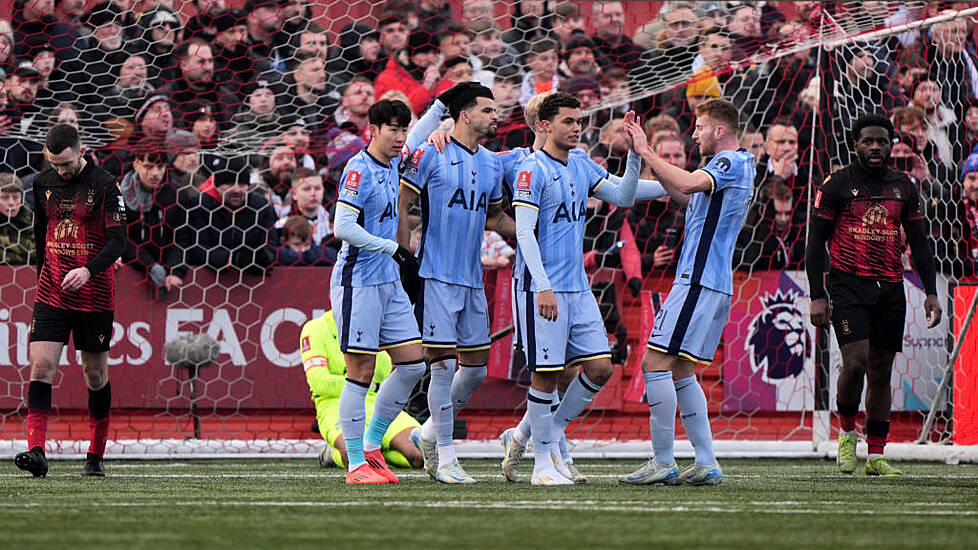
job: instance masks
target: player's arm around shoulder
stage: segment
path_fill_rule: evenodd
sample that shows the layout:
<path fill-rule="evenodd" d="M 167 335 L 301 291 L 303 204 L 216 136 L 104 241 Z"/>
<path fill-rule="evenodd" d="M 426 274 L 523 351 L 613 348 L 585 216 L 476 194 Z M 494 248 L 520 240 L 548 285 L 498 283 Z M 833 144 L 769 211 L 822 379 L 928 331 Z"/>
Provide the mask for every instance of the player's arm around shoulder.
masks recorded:
<path fill-rule="evenodd" d="M 494 170 L 494 190 L 488 206 L 485 228 L 488 230 L 493 231 L 505 238 L 515 238 L 516 234 L 515 220 L 504 212 L 504 200 L 503 189 L 505 172 L 502 160 L 494 156 L 493 168 Z"/>
<path fill-rule="evenodd" d="M 439 154 L 432 145 L 425 144 L 415 149 L 405 162 L 400 175 L 400 182 L 398 202 L 398 224 L 396 238 L 399 245 L 409 249 L 411 237 L 411 225 L 410 212 L 413 206 L 417 201 L 427 181 L 433 155 Z"/>

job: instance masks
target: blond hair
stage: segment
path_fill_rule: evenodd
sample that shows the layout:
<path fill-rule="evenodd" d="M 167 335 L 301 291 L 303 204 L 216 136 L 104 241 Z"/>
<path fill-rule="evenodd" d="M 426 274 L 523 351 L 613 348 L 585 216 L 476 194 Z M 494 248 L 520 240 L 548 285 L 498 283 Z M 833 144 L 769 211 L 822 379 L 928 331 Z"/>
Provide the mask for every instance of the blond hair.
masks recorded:
<path fill-rule="evenodd" d="M 528 127 L 532 130 L 535 130 L 535 125 L 539 120 L 539 108 L 545 98 L 556 92 L 550 91 L 540 93 L 532 97 L 524 108 L 524 117 Z"/>

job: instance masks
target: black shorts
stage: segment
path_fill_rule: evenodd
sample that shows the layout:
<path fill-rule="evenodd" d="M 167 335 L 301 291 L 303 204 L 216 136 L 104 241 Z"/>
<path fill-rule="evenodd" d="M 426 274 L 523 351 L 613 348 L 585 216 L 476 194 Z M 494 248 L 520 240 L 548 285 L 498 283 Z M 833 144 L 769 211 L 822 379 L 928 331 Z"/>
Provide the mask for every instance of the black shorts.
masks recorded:
<path fill-rule="evenodd" d="M 831 300 L 832 322 L 839 346 L 864 340 L 869 340 L 869 345 L 875 348 L 896 352 L 902 351 L 906 311 L 906 301 L 903 282 L 881 282 L 838 271 L 831 271 L 827 277 L 827 290 Z"/>
<path fill-rule="evenodd" d="M 29 339 L 30 343 L 43 341 L 68 343 L 69 336 L 73 335 L 75 348 L 80 351 L 95 353 L 108 351 L 113 330 L 114 311 L 90 312 L 57 308 L 41 302 L 35 302 Z"/>

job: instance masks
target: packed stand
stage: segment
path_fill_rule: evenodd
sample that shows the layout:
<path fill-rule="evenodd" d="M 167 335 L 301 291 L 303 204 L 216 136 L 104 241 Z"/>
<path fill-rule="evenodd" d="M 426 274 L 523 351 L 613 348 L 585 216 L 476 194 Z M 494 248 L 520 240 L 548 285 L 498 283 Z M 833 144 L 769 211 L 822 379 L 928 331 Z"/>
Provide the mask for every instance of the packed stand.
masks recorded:
<path fill-rule="evenodd" d="M 637 6 L 622 2 L 388 0 L 363 17 L 340 20 L 334 36 L 320 6 L 301 0 L 249 0 L 238 10 L 223 0 L 197 0 L 174 11 L 172 2 L 102 1 L 83 11 L 83 2 L 15 0 L 10 21 L 0 21 L 0 103 L 0 207 L 0 262 L 11 264 L 35 263 L 30 226 L 33 178 L 44 169 L 43 134 L 52 123 L 65 122 L 78 127 L 90 158 L 119 178 L 128 215 L 128 242 L 123 259 L 162 295 L 185 283 L 195 265 L 260 275 L 277 266 L 331 266 L 340 243 L 332 236 L 333 207 L 343 166 L 370 141 L 367 109 L 379 98 L 401 99 L 420 118 L 438 95 L 459 82 L 477 81 L 492 89 L 499 113 L 499 132 L 484 144 L 495 152 L 533 145 L 536 128 L 527 123 L 526 105 L 538 94 L 559 90 L 578 97 L 586 114 L 580 145 L 613 174 L 623 174 L 627 149 L 621 122 L 627 110 L 639 112 L 654 151 L 676 165 L 692 170 L 704 163 L 692 138 L 695 106 L 712 96 L 729 98 L 743 110 L 741 145 L 758 160 L 755 200 L 737 246 L 737 268 L 744 271 L 802 268 L 808 209 L 820 182 L 849 159 L 850 144 L 839 138 L 858 113 L 883 110 L 894 121 L 893 163 L 919 184 L 942 273 L 956 277 L 975 275 L 978 256 L 978 49 L 971 20 L 957 19 L 871 41 L 848 43 L 828 51 L 804 46 L 825 21 L 870 20 L 872 26 L 895 25 L 965 7 L 966 2 L 865 2 L 855 14 L 849 4 L 666 1 L 650 20 L 637 20 Z M 684 210 L 667 198 L 620 210 L 595 200 L 588 204 L 586 254 L 610 333 L 623 337 L 624 325 L 614 312 L 623 292 L 636 296 L 650 278 L 668 278 L 682 244 Z M 487 232 L 483 260 L 487 269 L 508 266 L 512 245 Z"/>

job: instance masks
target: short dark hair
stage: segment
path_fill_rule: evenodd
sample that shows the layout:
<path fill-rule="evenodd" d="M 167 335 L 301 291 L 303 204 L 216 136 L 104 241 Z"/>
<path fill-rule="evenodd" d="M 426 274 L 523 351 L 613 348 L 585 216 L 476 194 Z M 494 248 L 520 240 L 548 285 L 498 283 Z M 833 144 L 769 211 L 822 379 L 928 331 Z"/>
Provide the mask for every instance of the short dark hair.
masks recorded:
<path fill-rule="evenodd" d="M 546 38 L 532 43 L 526 54 L 527 58 L 532 57 L 551 51 L 557 51 L 558 47 L 557 42 L 548 38 Z"/>
<path fill-rule="evenodd" d="M 469 109 L 477 105 L 477 99 L 480 97 L 495 99 L 490 89 L 478 83 L 473 82 L 457 85 L 461 87 L 456 96 L 449 106 L 449 114 L 454 121 L 458 121 L 462 111 Z"/>
<path fill-rule="evenodd" d="M 343 96 L 353 83 L 364 83 L 369 84 L 373 87 L 373 81 L 369 77 L 364 74 L 357 74 L 352 77 L 349 81 L 339 87 L 339 92 L 341 97 Z"/>
<path fill-rule="evenodd" d="M 368 111 L 368 116 L 369 124 L 380 127 L 385 124 L 407 126 L 411 120 L 411 112 L 409 107 L 402 101 L 398 100 L 382 99 L 371 106 Z"/>
<path fill-rule="evenodd" d="M 545 120 L 552 122 L 558 113 L 560 108 L 580 108 L 580 101 L 570 94 L 559 92 L 550 95 L 544 99 L 540 106 L 538 113 L 538 118 L 541 122 Z"/>
<path fill-rule="evenodd" d="M 45 141 L 45 148 L 52 154 L 59 154 L 69 148 L 80 152 L 81 145 L 80 136 L 77 129 L 73 126 L 63 123 L 59 123 L 54 125 L 48 130 Z"/>
<path fill-rule="evenodd" d="M 306 218 L 300 215 L 288 216 L 283 223 L 282 230 L 280 234 L 280 238 L 283 243 L 293 237 L 297 237 L 304 242 L 312 239 L 313 232 L 311 225 Z"/>
<path fill-rule="evenodd" d="M 189 51 L 192 45 L 203 46 L 207 46 L 213 53 L 213 46 L 201 37 L 193 37 L 177 44 L 173 49 L 172 53 L 176 58 L 181 60 L 189 55 Z"/>
<path fill-rule="evenodd" d="M 506 82 L 513 83 L 518 85 L 522 83 L 523 75 L 515 66 L 507 65 L 497 70 L 494 75 L 494 84 L 500 82 Z"/>
<path fill-rule="evenodd" d="M 157 139 L 145 137 L 130 147 L 134 155 L 135 160 L 152 164 L 169 164 L 169 156 L 164 143 Z"/>
<path fill-rule="evenodd" d="M 294 185 L 301 181 L 302 179 L 311 178 L 323 178 L 320 174 L 314 170 L 306 167 L 300 167 L 291 173 L 290 178 L 290 182 Z"/>
<path fill-rule="evenodd" d="M 740 125 L 739 112 L 735 104 L 728 100 L 721 98 L 710 98 L 697 106 L 695 112 L 696 116 L 707 116 L 719 122 L 735 135 L 739 133 Z"/>
<path fill-rule="evenodd" d="M 441 32 L 442 36 L 447 36 L 460 34 L 464 34 L 470 38 L 474 38 L 474 32 L 455 21 L 448 20 Z"/>
<path fill-rule="evenodd" d="M 861 131 L 865 128 L 870 127 L 881 127 L 887 130 L 889 138 L 892 140 L 894 133 L 894 127 L 892 123 L 888 118 L 881 114 L 875 113 L 867 113 L 857 118 L 852 127 L 851 134 L 851 138 L 853 142 L 860 140 Z"/>

